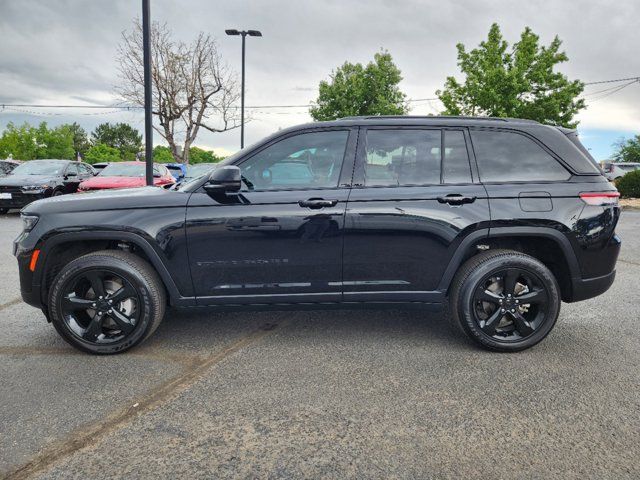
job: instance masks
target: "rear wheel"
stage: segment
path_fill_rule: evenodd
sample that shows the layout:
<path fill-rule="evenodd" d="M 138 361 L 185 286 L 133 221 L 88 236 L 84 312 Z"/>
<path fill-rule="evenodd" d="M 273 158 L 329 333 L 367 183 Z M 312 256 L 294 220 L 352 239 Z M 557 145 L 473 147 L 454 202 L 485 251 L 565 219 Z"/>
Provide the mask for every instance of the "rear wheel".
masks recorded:
<path fill-rule="evenodd" d="M 518 252 L 505 250 L 497 250 L 484 253 L 472 258 L 463 265 L 457 275 L 452 286 L 451 307 L 453 320 L 472 340 L 486 348 L 501 351 L 518 351 L 531 347 L 544 339 L 556 323 L 560 308 L 560 293 L 556 279 L 546 266 L 533 257 Z"/>
<path fill-rule="evenodd" d="M 55 278 L 49 294 L 49 312 L 54 327 L 65 340 L 78 349 L 95 354 L 110 354 L 123 352 L 135 346 L 152 334 L 163 318 L 166 302 L 166 296 L 163 285 L 157 274 L 149 264 L 133 254 L 117 251 L 99 251 L 81 257 L 67 264 Z"/>

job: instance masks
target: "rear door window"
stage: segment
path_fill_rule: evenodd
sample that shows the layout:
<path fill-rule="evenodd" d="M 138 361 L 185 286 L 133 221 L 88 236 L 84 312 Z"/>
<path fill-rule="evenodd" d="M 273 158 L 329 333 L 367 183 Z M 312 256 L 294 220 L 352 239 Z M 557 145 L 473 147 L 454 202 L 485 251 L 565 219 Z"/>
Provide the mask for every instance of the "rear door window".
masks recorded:
<path fill-rule="evenodd" d="M 366 155 L 364 169 L 366 186 L 388 186 L 411 185 L 440 184 L 441 148 L 441 130 L 381 130 L 373 129 L 366 132 Z"/>
<path fill-rule="evenodd" d="M 538 144 L 526 136 L 518 133 L 512 132 L 485 130 L 471 130 L 471 135 L 473 146 L 477 161 L 481 181 L 486 182 L 541 181 L 556 181 L 567 180 L 570 176 L 569 172 L 551 155 Z"/>
<path fill-rule="evenodd" d="M 444 148 L 443 171 L 443 183 L 471 183 L 472 179 L 468 153 L 463 131 L 448 130 L 444 130 Z"/>

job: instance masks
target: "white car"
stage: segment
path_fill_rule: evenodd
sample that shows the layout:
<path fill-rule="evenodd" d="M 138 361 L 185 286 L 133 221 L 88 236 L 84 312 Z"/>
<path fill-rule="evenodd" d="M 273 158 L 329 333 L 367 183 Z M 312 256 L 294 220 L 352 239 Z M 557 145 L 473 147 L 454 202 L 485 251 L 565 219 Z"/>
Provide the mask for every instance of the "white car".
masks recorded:
<path fill-rule="evenodd" d="M 602 167 L 605 173 L 606 178 L 611 181 L 617 180 L 622 177 L 626 174 L 632 171 L 640 169 L 640 163 L 628 162 L 605 162 Z"/>

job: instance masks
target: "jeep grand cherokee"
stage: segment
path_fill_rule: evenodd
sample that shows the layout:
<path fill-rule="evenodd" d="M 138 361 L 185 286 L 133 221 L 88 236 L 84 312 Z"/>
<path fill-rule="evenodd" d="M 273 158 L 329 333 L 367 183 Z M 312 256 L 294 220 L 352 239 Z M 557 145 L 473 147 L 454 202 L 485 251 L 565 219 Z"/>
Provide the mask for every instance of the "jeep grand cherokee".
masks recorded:
<path fill-rule="evenodd" d="M 559 315 L 561 301 L 572 302 L 600 295 L 613 283 L 620 241 L 614 230 L 619 216 L 618 195 L 572 131 L 525 120 L 445 117 L 353 117 L 331 122 L 307 124 L 281 131 L 227 159 L 213 171 L 172 191 L 153 187 L 58 197 L 33 203 L 22 210 L 24 229 L 13 246 L 19 263 L 22 296 L 27 303 L 39 307 L 64 339 L 83 351 L 104 354 L 125 351 L 149 337 L 161 321 L 167 305 L 179 307 L 252 308 L 360 308 L 367 304 L 449 311 L 452 321 L 480 346 L 499 351 L 518 351 L 535 345 L 551 331 Z"/>

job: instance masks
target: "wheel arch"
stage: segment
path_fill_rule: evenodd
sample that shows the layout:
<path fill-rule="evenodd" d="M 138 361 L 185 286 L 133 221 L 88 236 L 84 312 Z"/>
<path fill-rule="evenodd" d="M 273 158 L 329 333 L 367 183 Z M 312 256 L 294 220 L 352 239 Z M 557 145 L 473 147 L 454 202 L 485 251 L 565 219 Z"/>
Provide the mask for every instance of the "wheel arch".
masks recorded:
<path fill-rule="evenodd" d="M 196 303 L 181 295 L 170 273 L 159 254 L 145 238 L 132 232 L 93 231 L 89 232 L 59 233 L 45 240 L 41 250 L 42 260 L 34 273 L 35 277 L 34 282 L 39 285 L 42 303 L 46 304 L 47 293 L 51 283 L 59 271 L 65 264 L 83 254 L 104 249 L 127 249 L 127 246 L 134 246 L 137 254 L 149 263 L 159 275 L 170 299 L 171 304 L 189 305 Z"/>
<path fill-rule="evenodd" d="M 563 301 L 570 301 L 573 295 L 573 287 L 574 279 L 581 277 L 577 258 L 569 240 L 563 233 L 553 228 L 545 227 L 500 227 L 474 231 L 463 240 L 450 261 L 441 280 L 438 290 L 448 293 L 454 277 L 461 265 L 471 257 L 487 249 L 509 249 L 528 254 L 541 261 L 551 270 L 559 283 Z"/>

